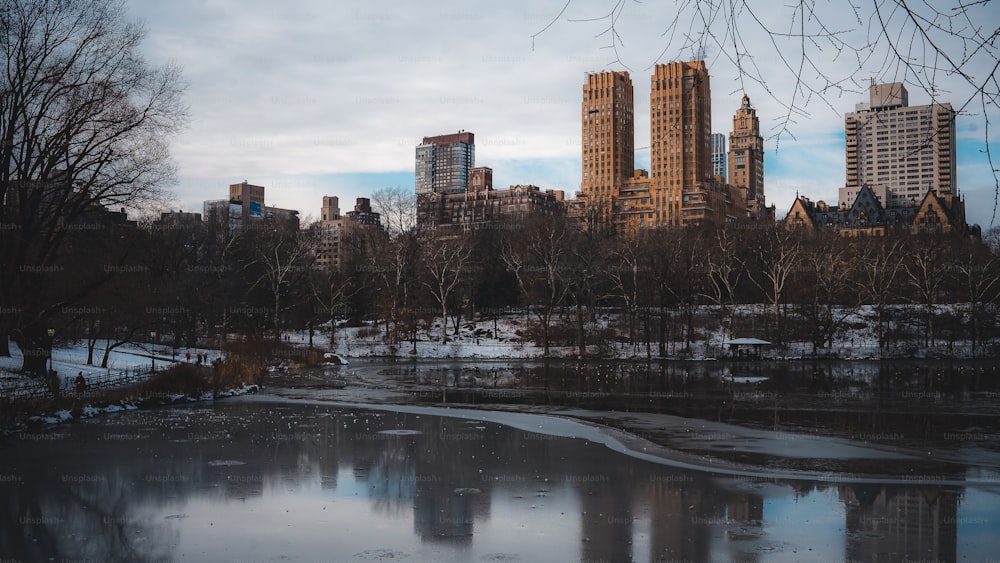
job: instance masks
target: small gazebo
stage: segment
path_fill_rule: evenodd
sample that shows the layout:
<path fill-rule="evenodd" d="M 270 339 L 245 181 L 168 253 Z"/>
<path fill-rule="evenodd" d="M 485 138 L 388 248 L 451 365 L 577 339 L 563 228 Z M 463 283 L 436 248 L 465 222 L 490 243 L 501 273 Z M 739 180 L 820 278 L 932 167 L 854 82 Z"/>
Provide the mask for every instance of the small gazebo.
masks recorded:
<path fill-rule="evenodd" d="M 738 357 L 759 357 L 761 348 L 772 343 L 761 339 L 753 338 L 737 338 L 726 342 L 732 352 Z"/>

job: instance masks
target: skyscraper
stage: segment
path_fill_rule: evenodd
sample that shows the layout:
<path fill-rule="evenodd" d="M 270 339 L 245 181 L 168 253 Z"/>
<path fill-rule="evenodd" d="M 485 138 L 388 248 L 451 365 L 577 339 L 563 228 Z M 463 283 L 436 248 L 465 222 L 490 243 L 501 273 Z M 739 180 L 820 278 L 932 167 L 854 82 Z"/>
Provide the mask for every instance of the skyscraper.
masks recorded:
<path fill-rule="evenodd" d="M 650 155 L 655 225 L 678 225 L 710 219 L 720 219 L 725 198 L 719 198 L 714 187 L 711 159 L 711 95 L 708 73 L 703 60 L 656 65 L 651 80 L 650 107 L 651 132 Z"/>
<path fill-rule="evenodd" d="M 588 221 L 610 222 L 610 216 L 613 200 L 618 194 L 623 182 L 632 177 L 634 164 L 634 140 L 633 87 L 628 73 L 623 71 L 609 71 L 597 73 L 588 73 L 586 82 L 583 87 L 582 110 L 582 172 L 581 195 L 586 201 Z"/>
<path fill-rule="evenodd" d="M 723 178 L 724 181 L 727 176 L 727 150 L 726 135 L 719 133 L 712 133 L 712 163 L 714 176 Z"/>
<path fill-rule="evenodd" d="M 956 176 L 955 141 L 955 113 L 949 103 L 909 106 L 907 89 L 901 83 L 877 84 L 872 82 L 869 92 L 870 102 L 856 104 L 856 111 L 845 115 L 846 151 L 846 183 L 840 194 L 840 204 L 849 206 L 861 186 L 868 186 L 888 200 L 882 202 L 887 208 L 918 204 L 927 190 L 934 189 L 938 196 L 950 197 L 959 195 Z"/>
<path fill-rule="evenodd" d="M 474 133 L 460 131 L 457 133 L 423 138 L 422 143 L 416 147 L 415 191 L 418 196 L 433 193 L 460 193 L 468 190 L 469 170 L 474 167 L 475 154 Z"/>
<path fill-rule="evenodd" d="M 759 129 L 759 120 L 748 96 L 744 93 L 741 106 L 734 115 L 728 156 L 729 164 L 729 184 L 746 190 L 747 212 L 754 217 L 764 206 L 764 169 L 763 162 L 764 158 L 763 141 Z"/>
<path fill-rule="evenodd" d="M 746 218 L 750 207 L 741 191 L 717 180 L 713 162 L 713 140 L 711 132 L 711 96 L 708 72 L 703 61 L 657 64 L 651 79 L 650 106 L 650 170 L 634 170 L 634 142 L 632 85 L 627 72 L 590 73 L 583 87 L 582 116 L 582 189 L 570 212 L 591 226 L 599 224 L 612 228 L 628 230 L 706 222 L 722 222 Z M 763 189 L 759 188 L 761 208 L 763 204 Z M 725 169 L 725 153 L 722 147 L 722 164 Z M 720 135 L 723 146 L 726 138 Z"/>

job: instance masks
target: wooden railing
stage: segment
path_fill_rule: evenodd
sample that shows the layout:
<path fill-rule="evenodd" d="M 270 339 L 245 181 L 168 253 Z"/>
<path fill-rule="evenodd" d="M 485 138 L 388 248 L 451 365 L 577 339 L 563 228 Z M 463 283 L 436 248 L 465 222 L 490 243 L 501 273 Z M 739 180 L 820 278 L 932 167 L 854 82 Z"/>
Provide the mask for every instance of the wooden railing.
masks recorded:
<path fill-rule="evenodd" d="M 86 385 L 83 393 L 89 395 L 98 394 L 103 391 L 117 389 L 142 382 L 150 377 L 151 371 L 149 367 L 135 367 L 85 375 Z M 47 382 L 43 379 L 34 379 L 22 378 L 14 383 L 0 382 L 0 404 L 49 398 L 53 397 L 53 391 Z M 59 392 L 60 396 L 73 396 L 79 394 L 75 387 L 75 375 L 58 375 Z"/>

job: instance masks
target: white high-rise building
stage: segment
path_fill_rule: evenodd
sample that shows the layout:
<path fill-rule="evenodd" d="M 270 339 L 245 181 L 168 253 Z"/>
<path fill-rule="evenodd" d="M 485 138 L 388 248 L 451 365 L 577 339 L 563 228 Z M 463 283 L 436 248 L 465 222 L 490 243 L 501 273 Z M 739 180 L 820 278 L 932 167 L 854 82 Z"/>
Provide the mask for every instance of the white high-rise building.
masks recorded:
<path fill-rule="evenodd" d="M 945 102 L 911 107 L 908 103 L 908 94 L 902 83 L 870 84 L 870 102 L 856 104 L 856 111 L 845 115 L 846 151 L 846 184 L 840 191 L 840 205 L 849 207 L 861 186 L 868 186 L 878 194 L 886 194 L 887 201 L 882 202 L 885 207 L 897 207 L 918 204 L 929 189 L 934 189 L 939 196 L 960 196 L 956 179 L 955 138 L 955 114 L 951 105 Z"/>

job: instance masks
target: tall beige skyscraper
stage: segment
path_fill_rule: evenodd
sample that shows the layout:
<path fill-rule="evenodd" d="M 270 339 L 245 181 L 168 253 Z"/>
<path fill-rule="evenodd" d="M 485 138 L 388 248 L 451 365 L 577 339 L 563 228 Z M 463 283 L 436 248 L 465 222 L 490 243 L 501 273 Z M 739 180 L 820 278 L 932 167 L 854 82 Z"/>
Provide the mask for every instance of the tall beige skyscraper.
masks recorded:
<path fill-rule="evenodd" d="M 929 189 L 934 189 L 939 196 L 959 196 L 956 179 L 955 138 L 955 113 L 949 103 L 909 106 L 907 89 L 899 82 L 886 84 L 870 84 L 870 102 L 856 104 L 856 111 L 845 115 L 846 153 L 846 183 L 840 194 L 840 205 L 851 205 L 860 187 L 867 186 L 887 200 L 882 202 L 887 208 L 918 204 Z"/>
<path fill-rule="evenodd" d="M 588 221 L 609 224 L 613 200 L 618 194 L 623 182 L 632 177 L 634 166 L 634 137 L 633 86 L 628 73 L 623 71 L 609 71 L 588 74 L 582 93 L 582 170 L 581 195 L 586 201 Z"/>
<path fill-rule="evenodd" d="M 741 105 L 735 114 L 733 120 L 733 128 L 729 138 L 728 166 L 729 170 L 729 183 L 734 186 L 746 190 L 747 211 L 750 216 L 756 216 L 764 206 L 764 159 L 763 140 L 760 134 L 759 120 L 748 96 L 744 94 Z"/>
<path fill-rule="evenodd" d="M 651 79 L 650 110 L 651 141 L 650 146 L 651 180 L 655 225 L 679 225 L 694 221 L 711 220 L 721 211 L 708 185 L 713 179 L 711 132 L 711 96 L 709 76 L 703 60 L 656 65 Z"/>

